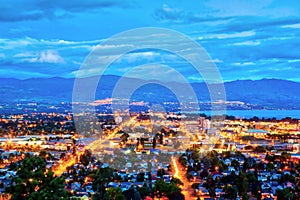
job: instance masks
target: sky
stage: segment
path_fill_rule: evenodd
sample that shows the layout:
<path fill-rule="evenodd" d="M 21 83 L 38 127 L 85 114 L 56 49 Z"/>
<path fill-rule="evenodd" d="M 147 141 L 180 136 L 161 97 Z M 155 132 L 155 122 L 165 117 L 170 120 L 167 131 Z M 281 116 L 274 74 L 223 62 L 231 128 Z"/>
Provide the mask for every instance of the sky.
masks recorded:
<path fill-rule="evenodd" d="M 217 67 L 224 81 L 230 81 L 247 79 L 256 80 L 266 78 L 272 78 L 290 80 L 300 82 L 300 0 L 283 1 L 279 0 L 202 0 L 188 1 L 180 0 L 158 1 L 134 0 L 75 0 L 71 1 L 53 0 L 49 1 L 43 0 L 0 0 L 0 77 L 21 79 L 36 78 L 59 77 L 71 78 L 78 76 L 78 71 L 88 55 L 101 43 L 111 37 L 126 30 L 144 27 L 155 27 L 171 29 L 186 35 L 195 41 L 205 49 Z M 137 66 L 146 65 L 146 71 L 151 71 L 151 63 L 156 63 L 173 68 L 192 82 L 201 81 L 201 77 L 196 76 L 189 63 L 171 52 L 148 49 L 131 52 L 124 55 L 104 73 L 108 74 L 121 75 L 125 72 Z M 156 78 L 165 79 L 167 74 L 162 70 Z M 148 73 L 144 71 L 144 79 L 150 78 Z M 96 75 L 94 71 L 86 76 Z M 130 73 L 133 78 L 135 73 Z M 168 80 L 173 80 L 169 76 Z"/>

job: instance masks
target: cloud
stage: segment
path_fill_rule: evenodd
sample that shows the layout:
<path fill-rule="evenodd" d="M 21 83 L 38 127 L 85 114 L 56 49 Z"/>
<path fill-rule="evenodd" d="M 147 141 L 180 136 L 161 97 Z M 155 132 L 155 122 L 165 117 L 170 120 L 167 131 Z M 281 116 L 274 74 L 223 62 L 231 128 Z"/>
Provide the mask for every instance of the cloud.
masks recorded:
<path fill-rule="evenodd" d="M 237 66 L 242 66 L 255 65 L 255 63 L 253 62 L 240 62 L 236 63 L 231 64 Z"/>
<path fill-rule="evenodd" d="M 158 57 L 162 55 L 157 52 L 151 51 L 147 51 L 145 52 L 137 52 L 126 54 L 122 59 L 127 61 L 129 63 L 133 63 L 144 60 L 144 61 L 146 60 L 150 62 L 151 61 L 153 61 Z"/>
<path fill-rule="evenodd" d="M 45 51 L 42 51 L 37 59 L 38 62 L 55 63 L 64 63 L 64 59 L 59 55 L 57 51 L 49 50 Z"/>
<path fill-rule="evenodd" d="M 288 63 L 296 63 L 294 62 L 300 63 L 300 59 L 291 59 L 293 60 L 288 60 Z"/>
<path fill-rule="evenodd" d="M 22 0 L 13 0 L 8 2 L 5 0 L 0 0 L 0 21 L 9 22 L 23 21 L 32 20 L 37 20 L 45 18 L 50 19 L 58 18 L 67 17 L 75 13 L 84 12 L 105 8 L 114 7 L 125 8 L 131 6 L 131 4 L 125 1 L 117 0 L 98 0 L 100 1 L 92 0 L 87 0 L 83 1 L 79 0 L 65 1 L 57 0 L 45 1 L 27 0 L 25 4 Z"/>
<path fill-rule="evenodd" d="M 32 73 L 31 77 L 40 77 L 57 76 L 64 77 L 68 75 L 73 71 L 79 68 L 84 59 L 95 45 L 99 43 L 99 40 L 87 41 L 80 41 L 54 40 L 37 39 L 29 37 L 24 38 L 4 38 L 0 39 L 0 68 L 7 71 L 13 70 L 15 78 L 21 78 L 21 79 L 30 77 L 31 72 Z M 19 76 L 16 76 L 17 72 L 19 72 Z"/>
<path fill-rule="evenodd" d="M 300 27 L 300 23 L 296 23 L 298 24 L 291 24 L 280 26 L 283 28 L 294 28 L 299 29 Z"/>
<path fill-rule="evenodd" d="M 65 63 L 64 59 L 59 55 L 57 51 L 53 50 L 46 50 L 36 53 L 29 52 L 25 53 L 20 53 L 15 55 L 14 57 L 16 58 L 20 58 L 20 60 L 24 62 L 37 63 L 54 63 L 56 64 L 61 63 Z"/>
<path fill-rule="evenodd" d="M 221 26 L 215 28 L 220 32 L 224 33 L 225 32 L 241 32 L 255 30 L 264 30 L 276 28 L 281 28 L 279 27 L 293 24 L 300 23 L 300 18 L 298 17 L 286 17 L 278 18 L 280 17 L 275 18 L 267 17 L 269 16 L 264 17 L 258 16 L 239 16 L 241 17 L 236 17 L 231 20 L 230 23 L 225 24 Z"/>
<path fill-rule="evenodd" d="M 72 41 L 60 40 L 52 39 L 54 40 L 37 39 L 29 37 L 23 38 L 0 38 L 0 43 L 1 47 L 0 54 L 3 50 L 3 53 L 17 55 L 14 57 L 31 56 L 36 56 L 36 52 L 45 52 L 40 57 L 46 57 L 52 54 L 58 54 L 58 52 L 62 52 L 66 53 L 70 56 L 71 55 L 78 55 L 78 52 L 85 52 L 84 55 L 86 55 L 102 40 L 82 41 Z M 51 49 L 48 53 L 46 49 Z"/>
<path fill-rule="evenodd" d="M 167 4 L 163 4 L 160 8 L 155 9 L 154 13 L 154 17 L 157 21 L 165 23 L 178 23 L 176 24 L 193 23 L 209 22 L 218 21 L 224 21 L 229 20 L 232 18 L 230 17 L 214 17 L 210 15 L 208 15 L 204 16 L 198 13 L 196 13 L 177 8 L 171 7 Z"/>
<path fill-rule="evenodd" d="M 212 0 L 204 2 L 205 6 L 213 12 L 215 16 L 265 16 L 277 18 L 284 17 L 293 16 L 297 16 L 299 13 L 299 1 L 297 0 L 284 1 L 270 0 L 263 0 L 265 1 L 258 0 L 254 0 L 250 1 L 246 0 L 232 0 L 228 1 L 216 0 Z"/>
<path fill-rule="evenodd" d="M 45 16 L 42 11 L 20 12 L 14 9 L 4 10 L 2 9 L 6 9 L 0 7 L 0 8 L 2 11 L 0 13 L 0 21 L 9 22 L 21 21 L 30 20 L 36 20 L 40 19 L 45 18 Z"/>
<path fill-rule="evenodd" d="M 214 59 L 212 60 L 208 60 L 207 62 L 219 63 L 223 63 L 223 61 L 219 59 Z"/>
<path fill-rule="evenodd" d="M 0 67 L 4 70 L 14 70 L 14 76 L 19 72 L 20 77 L 29 77 L 32 71 L 32 77 L 39 76 L 74 76 L 87 55 L 108 37 L 121 31 L 142 26 L 156 26 L 173 29 L 194 38 L 197 42 L 203 46 L 219 69 L 225 80 L 233 80 L 243 77 L 288 77 L 293 77 L 297 74 L 295 68 L 299 69 L 300 51 L 300 37 L 300 16 L 295 10 L 299 4 L 285 3 L 269 0 L 253 4 L 245 0 L 225 2 L 221 0 L 203 1 L 194 1 L 194 3 L 186 3 L 179 1 L 170 1 L 166 4 L 162 1 L 148 3 L 141 1 L 131 3 L 115 0 L 95 1 L 91 0 L 83 1 L 76 0 L 72 1 L 39 1 L 29 0 L 24 3 L 20 0 L 6 1 L 0 0 L 0 47 Z M 108 73 L 122 76 L 130 67 L 151 63 L 158 63 L 172 67 L 185 76 L 190 77 L 195 73 L 186 61 L 172 54 L 152 50 L 148 50 L 132 52 L 124 55 L 110 66 Z M 121 45 L 127 45 L 131 38 L 125 38 L 124 41 L 119 41 L 109 46 L 101 46 L 106 54 L 100 57 L 99 65 L 104 64 L 120 51 Z M 150 44 L 164 44 L 165 40 L 163 34 Z M 189 49 L 179 41 L 175 39 L 170 44 L 184 47 L 183 50 Z M 95 74 L 100 72 L 96 65 L 95 69 L 90 69 L 89 74 Z M 149 35 L 145 33 L 142 37 L 147 40 Z M 286 69 L 281 71 L 276 69 Z"/>
<path fill-rule="evenodd" d="M 209 39 L 215 39 L 213 38 L 220 39 L 225 39 L 236 38 L 240 38 L 253 36 L 257 33 L 256 32 L 252 30 L 252 31 L 236 32 L 232 33 L 228 33 L 214 34 L 206 36 Z M 203 39 L 203 37 L 200 38 Z"/>
<path fill-rule="evenodd" d="M 160 8 L 158 8 L 155 12 L 155 18 L 161 21 L 165 21 L 172 20 L 172 22 L 181 23 L 183 22 L 185 15 L 185 14 L 182 10 L 174 8 L 170 8 L 167 4 L 165 4 Z"/>
<path fill-rule="evenodd" d="M 260 42 L 258 41 L 243 41 L 245 42 L 241 42 L 233 43 L 233 45 L 238 46 L 255 46 L 260 44 Z"/>

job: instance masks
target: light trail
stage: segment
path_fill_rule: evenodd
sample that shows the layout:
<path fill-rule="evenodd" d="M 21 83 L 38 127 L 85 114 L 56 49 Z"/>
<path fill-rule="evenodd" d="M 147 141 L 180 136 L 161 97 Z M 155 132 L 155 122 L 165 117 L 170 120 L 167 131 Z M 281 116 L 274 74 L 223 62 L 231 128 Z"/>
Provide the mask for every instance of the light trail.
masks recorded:
<path fill-rule="evenodd" d="M 60 159 L 57 164 L 52 167 L 52 169 L 53 173 L 57 176 L 59 176 L 64 172 L 66 171 L 68 167 L 72 166 L 77 163 L 78 160 L 80 160 L 80 156 L 84 154 L 82 153 L 85 151 L 79 151 L 81 152 L 77 152 L 75 156 L 74 155 L 70 155 L 67 160 L 63 159 Z"/>
<path fill-rule="evenodd" d="M 132 117 L 128 120 L 119 125 L 119 127 L 113 130 L 113 132 L 108 135 L 108 138 L 102 139 L 104 138 L 100 138 L 94 141 L 85 147 L 87 149 L 91 149 L 89 150 L 94 151 L 101 146 L 105 144 L 102 144 L 106 141 L 110 141 L 108 140 L 111 139 L 117 134 L 120 129 L 121 131 L 124 127 L 129 126 L 133 125 L 131 124 L 136 124 L 135 121 L 137 117 L 135 116 L 136 117 Z"/>
<path fill-rule="evenodd" d="M 171 158 L 172 160 L 173 168 L 175 169 L 174 172 L 173 176 L 176 178 L 180 179 L 183 183 L 182 189 L 182 193 L 185 197 L 185 199 L 191 200 L 196 198 L 197 197 L 193 197 L 193 189 L 191 187 L 191 183 L 187 180 L 185 175 L 184 170 L 179 170 L 183 168 L 182 167 L 178 160 L 173 157 Z"/>
<path fill-rule="evenodd" d="M 66 171 L 68 167 L 72 166 L 78 162 L 85 149 L 88 149 L 92 151 L 96 150 L 99 146 L 103 145 L 103 141 L 109 140 L 109 138 L 110 138 L 114 137 L 119 130 L 122 130 L 123 127 L 133 125 L 131 124 L 135 123 L 136 117 L 132 117 L 127 121 L 121 124 L 118 129 L 115 129 L 108 137 L 108 139 L 106 139 L 102 140 L 104 139 L 100 138 L 94 141 L 79 151 L 77 151 L 76 155 L 71 155 L 66 159 L 60 159 L 57 164 L 55 164 L 52 168 L 52 170 L 56 176 L 60 176 L 62 173 Z"/>
<path fill-rule="evenodd" d="M 100 147 L 107 145 L 108 144 L 103 144 L 107 141 L 115 137 L 119 130 L 121 130 L 125 127 L 135 127 L 141 124 L 135 120 L 138 118 L 135 115 L 134 117 L 130 117 L 127 121 L 125 121 L 119 125 L 119 127 L 115 129 L 110 133 L 108 134 L 107 138 L 100 138 L 92 142 L 76 153 L 76 155 L 69 156 L 67 159 L 68 160 L 64 159 L 59 160 L 59 162 L 52 167 L 54 174 L 58 176 L 62 174 L 69 167 L 77 163 L 84 151 L 87 149 L 91 150 L 92 152 L 96 150 Z M 176 171 L 175 176 L 181 179 L 185 178 L 185 175 L 180 173 L 180 170 L 178 169 L 178 165 L 175 158 L 172 158 L 174 167 L 175 167 Z M 188 135 L 192 135 L 191 133 L 187 131 L 185 127 L 184 128 L 185 132 L 189 133 L 188 134 Z"/>
<path fill-rule="evenodd" d="M 176 161 L 177 160 L 173 157 L 172 156 L 172 160 L 175 172 L 173 176 L 176 178 L 180 178 L 177 176 L 179 175 L 179 171 Z"/>

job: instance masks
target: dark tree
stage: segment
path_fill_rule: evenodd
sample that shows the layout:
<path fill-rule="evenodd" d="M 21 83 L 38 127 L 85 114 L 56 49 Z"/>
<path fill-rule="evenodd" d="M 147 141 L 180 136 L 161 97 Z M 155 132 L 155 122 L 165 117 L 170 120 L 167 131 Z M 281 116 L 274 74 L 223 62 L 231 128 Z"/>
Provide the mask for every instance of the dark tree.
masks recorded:
<path fill-rule="evenodd" d="M 159 169 L 157 172 L 157 176 L 162 178 L 163 176 L 164 174 L 165 176 L 165 172 L 164 169 Z"/>
<path fill-rule="evenodd" d="M 153 139 L 152 146 L 154 150 L 156 147 L 156 137 L 154 137 Z"/>
<path fill-rule="evenodd" d="M 237 195 L 237 191 L 238 192 L 236 188 L 232 186 L 228 186 L 230 187 L 226 187 L 225 190 L 225 197 L 229 199 L 236 199 Z"/>
<path fill-rule="evenodd" d="M 21 162 L 17 171 L 18 176 L 13 179 L 13 184 L 7 188 L 7 192 L 12 194 L 12 200 L 25 199 L 35 199 L 39 200 L 46 199 L 67 199 L 68 195 L 64 188 L 64 177 L 56 177 L 51 170 L 46 169 L 46 164 L 45 160 L 41 157 L 32 156 L 28 156 Z"/>

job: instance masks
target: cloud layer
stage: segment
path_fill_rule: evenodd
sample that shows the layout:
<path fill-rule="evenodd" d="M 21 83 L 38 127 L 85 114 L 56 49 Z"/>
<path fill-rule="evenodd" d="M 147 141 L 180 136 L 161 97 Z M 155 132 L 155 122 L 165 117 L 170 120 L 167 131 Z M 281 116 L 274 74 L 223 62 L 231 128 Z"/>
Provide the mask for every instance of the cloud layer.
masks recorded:
<path fill-rule="evenodd" d="M 0 0 L 0 77 L 28 78 L 37 77 L 75 77 L 81 64 L 89 53 L 101 42 L 111 36 L 125 30 L 147 26 L 161 27 L 173 29 L 183 33 L 192 38 L 205 48 L 218 67 L 224 80 L 276 78 L 300 81 L 299 75 L 300 69 L 300 3 L 291 1 L 286 2 L 274 0 L 252 2 L 246 1 L 221 1 L 217 0 L 205 1 L 195 1 L 191 3 L 186 3 L 179 1 L 157 1 L 153 2 L 143 1 L 92 1 L 41 1 L 29 0 L 25 3 L 20 0 L 7 1 Z M 127 54 L 115 62 L 106 73 L 120 75 L 137 66 L 157 63 L 174 68 L 191 81 L 201 81 L 201 77 L 197 77 L 190 64 L 177 56 L 167 52 L 146 49 Z M 91 70 L 90 75 L 95 75 L 97 71 L 95 65 L 95 70 Z M 114 48 L 106 47 L 111 49 L 110 54 L 116 53 Z M 161 79 L 165 78 L 167 74 L 161 73 Z M 145 74 L 145 79 L 150 79 L 149 75 Z M 149 70 L 149 74 L 158 74 Z M 173 45 L 177 45 L 175 40 Z"/>

